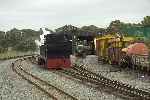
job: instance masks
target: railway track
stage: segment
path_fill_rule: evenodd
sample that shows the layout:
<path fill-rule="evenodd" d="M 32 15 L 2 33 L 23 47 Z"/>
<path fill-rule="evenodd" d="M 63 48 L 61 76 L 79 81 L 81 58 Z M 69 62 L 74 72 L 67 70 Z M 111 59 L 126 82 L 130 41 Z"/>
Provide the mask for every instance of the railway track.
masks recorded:
<path fill-rule="evenodd" d="M 25 59 L 20 59 L 16 60 L 13 64 L 12 62 L 12 70 L 24 79 L 28 81 L 30 83 L 34 85 L 39 89 L 45 93 L 51 98 L 55 100 L 76 100 L 78 99 L 65 92 L 54 86 L 43 80 L 42 80 L 39 78 L 35 76 L 29 72 L 24 69 L 22 63 L 23 65 L 22 61 Z"/>
<path fill-rule="evenodd" d="M 59 72 L 64 73 L 71 76 L 75 77 L 75 78 L 89 82 L 97 86 L 97 89 L 101 89 L 101 87 L 106 88 L 108 88 L 105 90 L 112 93 L 113 92 L 118 95 L 124 98 L 132 100 L 150 100 L 150 92 L 139 89 L 132 86 L 128 84 L 123 83 L 118 81 L 109 79 L 99 74 L 94 73 L 82 67 L 83 65 L 79 66 L 81 65 L 75 65 L 71 68 L 73 69 L 67 70 L 63 70 Z"/>
<path fill-rule="evenodd" d="M 104 87 L 102 88 L 108 92 L 112 92 L 111 93 L 117 94 L 117 95 L 130 100 L 150 100 L 150 92 L 139 89 L 132 86 L 128 84 L 123 83 L 115 80 L 111 80 L 101 75 L 99 75 L 90 71 L 89 71 L 86 69 L 85 69 L 81 66 L 74 65 L 71 70 L 64 70 L 60 71 L 60 72 L 74 77 L 75 78 L 79 79 L 83 81 L 89 82 L 95 85 L 97 89 L 102 89 L 100 88 Z"/>

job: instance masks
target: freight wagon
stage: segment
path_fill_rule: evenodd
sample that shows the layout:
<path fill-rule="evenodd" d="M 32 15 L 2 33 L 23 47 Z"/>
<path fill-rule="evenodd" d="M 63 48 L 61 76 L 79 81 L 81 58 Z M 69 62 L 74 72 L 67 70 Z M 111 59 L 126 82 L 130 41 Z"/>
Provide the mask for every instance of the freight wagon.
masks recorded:
<path fill-rule="evenodd" d="M 145 71 L 150 72 L 150 64 L 149 51 L 148 47 L 143 43 L 142 42 L 138 42 L 133 44 L 132 44 L 127 47 L 128 48 L 124 48 L 123 47 L 122 52 L 124 52 L 126 55 L 122 57 L 120 63 L 122 64 L 120 64 L 123 68 L 123 66 L 128 67 L 126 66 L 131 66 L 131 68 L 138 69 Z"/>
<path fill-rule="evenodd" d="M 94 39 L 96 51 L 96 55 L 100 58 L 99 59 L 103 60 L 103 62 L 110 62 L 108 63 L 113 64 L 118 63 L 118 62 L 121 57 L 121 49 L 125 47 L 125 46 L 130 44 L 130 43 L 134 41 L 134 38 L 130 37 L 125 37 L 121 39 L 122 38 L 116 37 L 118 36 L 114 33 L 115 34 L 108 34 L 103 36 L 97 37 Z"/>
<path fill-rule="evenodd" d="M 136 40 L 135 38 L 127 36 L 125 37 L 123 37 L 118 34 L 114 33 L 115 34 L 108 34 L 101 36 L 97 37 L 94 39 L 95 45 L 96 54 L 99 58 L 100 61 L 105 62 L 111 64 L 115 64 L 119 65 L 123 67 L 137 67 L 137 65 L 139 69 L 145 69 L 145 67 L 148 72 L 149 70 L 149 56 L 148 52 L 149 52 L 147 47 L 146 47 L 144 43 L 134 43 Z M 145 53 L 138 52 L 137 55 L 134 51 L 138 49 L 140 51 L 145 51 Z M 140 47 L 141 46 L 141 49 L 139 49 Z M 132 50 L 132 53 L 128 53 L 131 52 Z M 125 50 L 126 47 L 126 52 Z M 136 46 L 134 45 L 136 44 Z M 140 45 L 142 44 L 142 46 Z"/>

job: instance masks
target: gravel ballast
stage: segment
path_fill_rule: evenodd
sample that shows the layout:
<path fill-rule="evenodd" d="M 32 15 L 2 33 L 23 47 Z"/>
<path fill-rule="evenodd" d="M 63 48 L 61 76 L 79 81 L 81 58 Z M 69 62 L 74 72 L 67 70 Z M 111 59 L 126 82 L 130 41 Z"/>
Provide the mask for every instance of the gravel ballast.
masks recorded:
<path fill-rule="evenodd" d="M 106 64 L 102 64 L 98 63 L 98 59 L 97 56 L 93 55 L 90 55 L 86 57 L 87 58 L 83 60 L 81 59 L 75 60 L 79 63 L 84 63 L 85 65 L 84 67 L 89 70 L 95 73 L 101 74 L 106 77 L 110 79 L 121 81 L 121 82 L 129 84 L 136 87 L 150 92 L 150 76 L 142 74 L 138 71 L 133 70 L 129 69 L 125 68 L 127 69 L 120 68 Z"/>
<path fill-rule="evenodd" d="M 88 86 L 84 84 L 82 84 L 82 82 L 78 80 L 74 79 L 73 78 L 63 74 L 58 74 L 56 70 L 48 70 L 44 69 L 39 66 L 31 64 L 30 62 L 26 63 L 27 62 L 23 62 L 27 64 L 25 65 L 28 66 L 28 71 L 29 71 L 33 74 L 42 79 L 47 81 L 51 84 L 66 92 L 80 100 L 124 100 L 120 98 L 111 94 L 109 94 L 105 92 L 100 89 L 99 90 L 92 87 L 93 86 Z"/>
<path fill-rule="evenodd" d="M 110 93 L 104 91 L 100 89 L 96 89 L 95 87 L 90 84 L 83 84 L 82 81 L 75 79 L 70 76 L 60 73 L 59 74 L 57 70 L 49 70 L 45 69 L 40 66 L 30 63 L 32 62 L 27 61 L 23 61 L 24 68 L 29 71 L 34 75 L 44 80 L 75 97 L 80 100 L 125 100 Z M 4 61 L 0 62 L 0 68 L 1 66 L 0 75 L 0 100 L 52 100 L 52 99 L 48 97 L 48 96 L 31 84 L 29 83 L 13 72 L 10 66 L 11 64 L 14 60 L 6 60 L 8 61 Z M 72 56 L 72 62 L 75 62 L 79 64 L 84 63 L 85 65 L 84 67 L 93 72 L 102 74 L 106 77 L 111 79 L 120 81 L 124 83 L 127 83 L 136 87 L 147 90 L 150 88 L 150 81 L 148 76 L 143 76 L 142 74 L 138 74 L 136 71 L 132 71 L 127 69 L 122 69 L 114 67 L 110 65 L 104 64 L 106 65 L 98 64 L 97 57 L 93 55 L 91 55 L 86 57 L 86 59 L 76 59 L 76 58 Z"/>
<path fill-rule="evenodd" d="M 39 90 L 34 86 L 30 84 L 25 80 L 23 79 L 19 76 L 13 72 L 10 66 L 12 64 L 10 63 L 14 61 L 15 60 L 6 60 L 8 61 L 4 61 L 0 63 L 0 70 L 1 68 L 0 73 L 0 100 L 53 100 L 45 94 Z"/>

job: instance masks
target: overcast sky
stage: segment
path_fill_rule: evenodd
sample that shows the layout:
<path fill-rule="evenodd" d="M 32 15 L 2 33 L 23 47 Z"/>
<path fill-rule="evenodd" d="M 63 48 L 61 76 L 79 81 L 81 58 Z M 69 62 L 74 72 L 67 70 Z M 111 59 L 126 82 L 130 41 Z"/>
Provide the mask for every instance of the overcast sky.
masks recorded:
<path fill-rule="evenodd" d="M 47 27 L 53 29 L 61 26 L 67 24 L 72 24 L 78 26 L 89 25 L 93 24 L 99 27 L 104 27 L 108 26 L 111 21 L 117 19 L 118 19 L 124 22 L 133 22 L 137 23 L 141 21 L 145 15 L 150 15 L 150 0 L 0 0 L 0 30 L 8 30 L 14 27 L 21 29 L 23 28 L 27 28 L 38 29 L 41 27 Z"/>

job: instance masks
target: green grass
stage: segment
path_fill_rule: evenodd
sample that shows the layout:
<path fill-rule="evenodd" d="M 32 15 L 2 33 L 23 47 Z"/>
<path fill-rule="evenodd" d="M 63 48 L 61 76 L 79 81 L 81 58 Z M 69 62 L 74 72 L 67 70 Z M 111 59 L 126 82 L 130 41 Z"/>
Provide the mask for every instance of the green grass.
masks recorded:
<path fill-rule="evenodd" d="M 0 54 L 0 59 L 2 60 L 18 57 L 16 56 L 21 56 L 26 55 L 33 54 L 33 52 L 23 52 L 11 51 L 7 51 L 9 52 L 1 53 Z"/>

